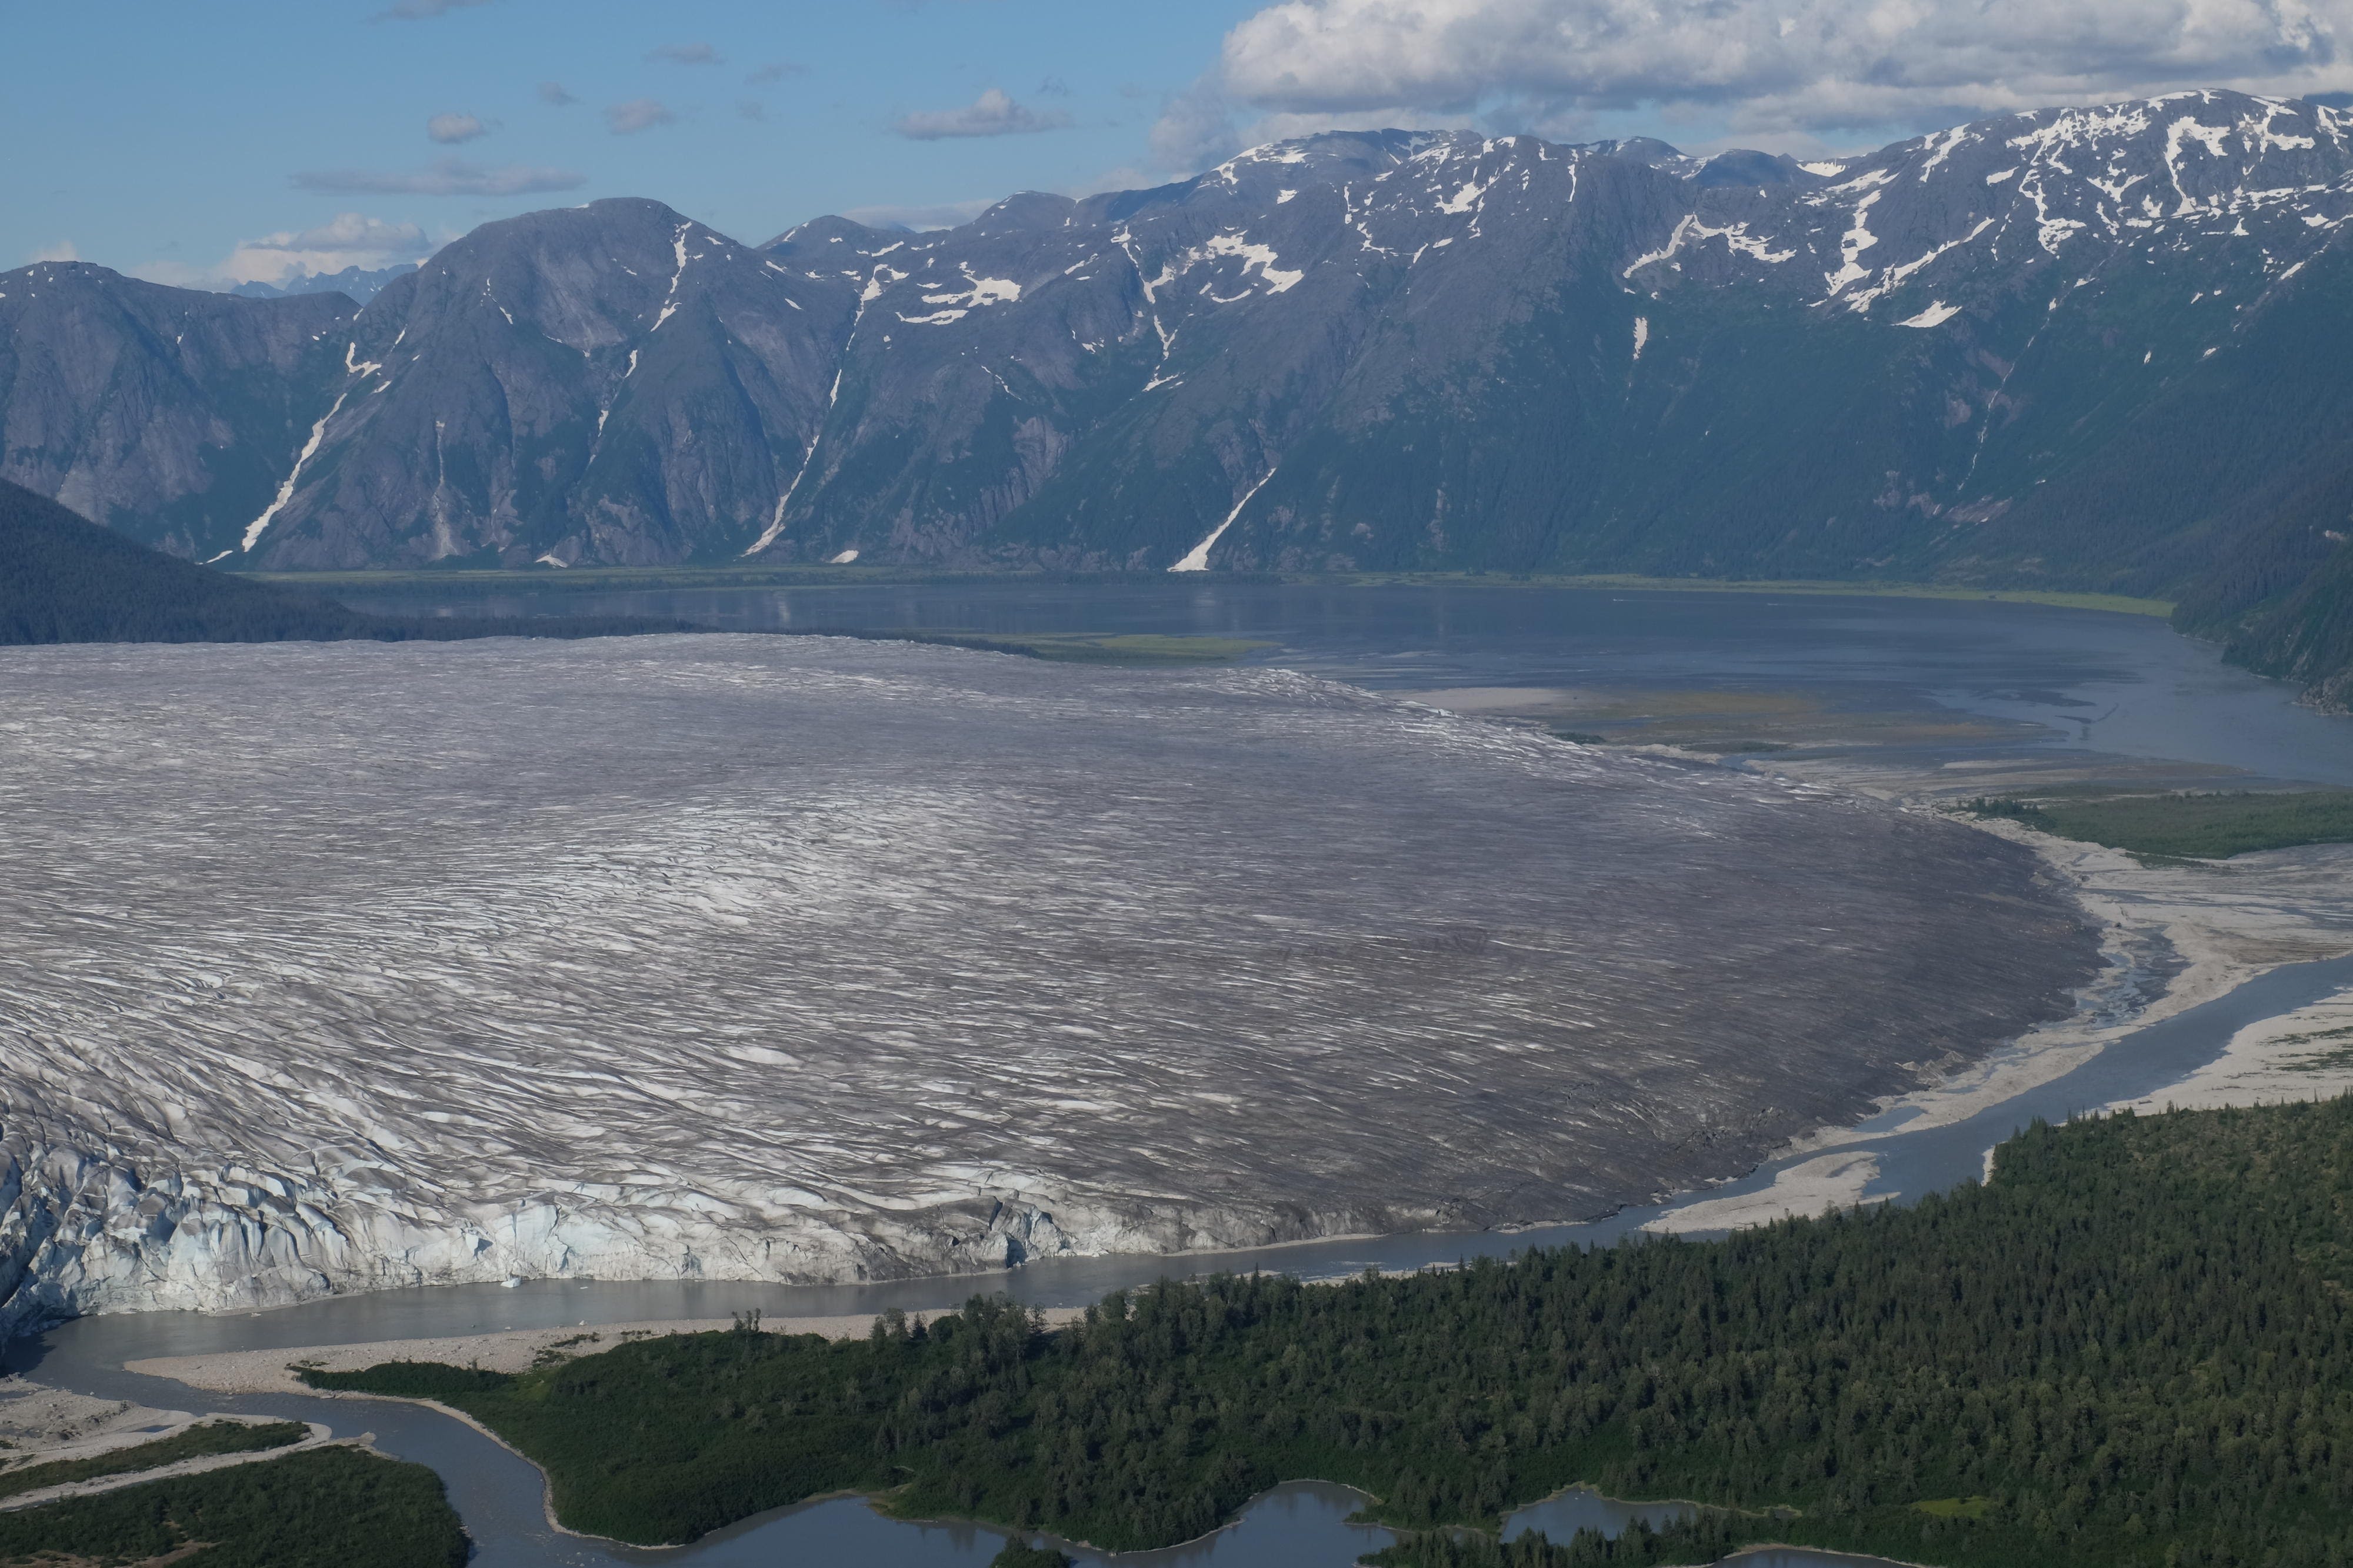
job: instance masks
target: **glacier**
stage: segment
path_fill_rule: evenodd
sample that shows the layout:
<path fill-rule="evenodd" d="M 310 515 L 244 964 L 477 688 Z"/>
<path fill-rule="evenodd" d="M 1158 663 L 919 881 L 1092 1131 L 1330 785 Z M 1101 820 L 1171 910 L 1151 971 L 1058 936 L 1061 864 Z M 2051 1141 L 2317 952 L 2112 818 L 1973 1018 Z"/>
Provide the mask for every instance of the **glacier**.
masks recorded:
<path fill-rule="evenodd" d="M 91 1310 L 255 1308 L 341 1291 L 533 1277 L 844 1280 L 997 1268 L 1043 1255 L 1243 1247 L 1330 1234 L 1575 1218 L 1743 1170 L 1767 1149 L 2061 1014 L 2096 963 L 2094 932 L 2025 851 L 1990 836 L 1734 772 L 1599 751 L 1276 669 L 1105 670 L 893 642 L 682 636 L 594 641 L 16 648 L 0 660 L 0 1331 Z"/>

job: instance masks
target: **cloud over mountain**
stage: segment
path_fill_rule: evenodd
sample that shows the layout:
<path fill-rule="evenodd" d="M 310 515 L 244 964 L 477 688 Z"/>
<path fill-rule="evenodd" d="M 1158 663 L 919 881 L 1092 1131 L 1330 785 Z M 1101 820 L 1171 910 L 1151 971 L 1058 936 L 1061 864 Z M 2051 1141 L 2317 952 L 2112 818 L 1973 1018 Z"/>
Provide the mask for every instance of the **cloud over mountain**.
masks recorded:
<path fill-rule="evenodd" d="M 1879 0 L 1284 0 L 1247 18 L 1229 32 L 1208 85 L 1233 103 L 1262 113 L 1404 118 L 1405 110 L 1470 112 L 1503 103 L 1525 117 L 1651 106 L 1695 106 L 1723 111 L 1734 124 L 1760 128 L 1823 128 L 1909 122 L 2198 84 L 2296 93 L 2344 85 L 2343 41 L 2353 37 L 2353 0 L 1989 0 L 1971 7 Z"/>
<path fill-rule="evenodd" d="M 420 226 L 411 223 L 393 223 L 346 211 L 325 224 L 299 231 L 280 231 L 242 241 L 217 269 L 220 278 L 236 282 L 279 282 L 290 276 L 338 272 L 346 268 L 378 268 L 388 264 L 419 260 L 435 247 Z"/>

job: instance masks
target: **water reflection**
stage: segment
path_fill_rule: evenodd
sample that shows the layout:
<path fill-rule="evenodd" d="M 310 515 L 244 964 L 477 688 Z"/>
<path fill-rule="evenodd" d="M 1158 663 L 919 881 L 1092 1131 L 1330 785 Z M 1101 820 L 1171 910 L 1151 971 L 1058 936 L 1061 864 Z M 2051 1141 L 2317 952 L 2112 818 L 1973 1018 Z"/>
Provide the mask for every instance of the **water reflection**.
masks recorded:
<path fill-rule="evenodd" d="M 1507 1541 L 1539 1531 L 1555 1543 L 1567 1544 L 1579 1530 L 1592 1530 L 1612 1540 L 1639 1521 L 1656 1529 L 1694 1516 L 1697 1510 L 1693 1505 L 1678 1502 L 1630 1503 L 1610 1499 L 1585 1488 L 1572 1488 L 1518 1510 L 1508 1517 L 1502 1535 Z"/>
<path fill-rule="evenodd" d="M 1837 707 L 1969 714 L 2032 727 L 2029 748 L 2168 760 L 2280 779 L 2353 785 L 2353 725 L 2299 706 L 2295 688 L 2222 666 L 2215 647 L 2181 637 L 2155 617 L 1989 601 L 1489 586 L 1473 584 L 1370 588 L 1310 584 L 1000 583 L 786 588 L 714 588 L 617 592 L 523 585 L 487 593 L 462 584 L 370 593 L 338 584 L 335 594 L 356 607 L 402 614 L 631 614 L 681 618 L 735 631 L 859 629 L 1030 635 L 1081 632 L 1240 637 L 1278 642 L 1274 663 L 1370 687 L 1652 685 L 1814 690 Z"/>

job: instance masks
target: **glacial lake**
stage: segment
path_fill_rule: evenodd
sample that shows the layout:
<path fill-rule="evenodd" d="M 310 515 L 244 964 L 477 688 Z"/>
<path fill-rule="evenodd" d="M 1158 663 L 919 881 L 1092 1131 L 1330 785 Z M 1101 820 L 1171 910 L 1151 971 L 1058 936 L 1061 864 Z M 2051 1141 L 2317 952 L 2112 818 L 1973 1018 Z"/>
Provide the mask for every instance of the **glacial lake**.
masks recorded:
<path fill-rule="evenodd" d="M 1523 589 L 1303 589 L 1192 584 L 1135 588 L 865 588 L 647 595 L 517 595 L 396 606 L 504 613 L 609 611 L 681 616 L 749 629 L 894 628 L 1014 633 L 1138 631 L 1262 637 L 1282 645 L 1267 660 L 1388 691 L 1473 687 L 1799 689 L 1852 710 L 1967 713 L 2008 724 L 2003 749 L 2177 762 L 2313 783 L 2353 785 L 2353 724 L 2297 707 L 2289 689 L 2221 667 L 2212 651 L 2144 618 L 1992 603 Z M 687 1549 L 650 1553 L 565 1537 L 546 1525 L 536 1471 L 472 1429 L 424 1410 L 389 1403 L 206 1395 L 119 1370 L 139 1357 L 682 1317 L 714 1318 L 755 1306 L 778 1316 L 941 1310 L 982 1289 L 1042 1306 L 1073 1305 L 1172 1273 L 1263 1268 L 1328 1279 L 1372 1267 L 1409 1268 L 1542 1246 L 1620 1241 L 1672 1204 L 1578 1226 L 1314 1242 L 1215 1258 L 1050 1259 L 1007 1275 L 839 1287 L 542 1281 L 349 1297 L 253 1315 L 161 1314 L 84 1319 L 12 1349 L 11 1363 L 65 1387 L 174 1407 L 195 1405 L 316 1419 L 441 1472 L 488 1568 L 662 1563 L 709 1568 L 851 1563 L 913 1568 L 982 1568 L 1005 1538 L 987 1526 L 887 1521 L 858 1500 L 828 1500 L 745 1521 Z M 2239 1027 L 2353 984 L 2353 959 L 2287 966 L 2127 1037 L 2070 1074 L 1951 1126 L 1909 1131 L 1900 1111 L 1862 1125 L 1855 1147 L 1882 1160 L 1870 1193 L 1907 1199 L 1978 1177 L 1985 1150 L 2028 1121 L 2162 1089 L 2215 1056 Z M 1166 1552 L 1081 1561 L 1164 1568 L 1338 1568 L 1386 1541 L 1386 1532 L 1345 1522 L 1360 1500 L 1343 1489 L 1304 1482 L 1270 1491 L 1218 1536 Z M 1520 1510 L 1511 1524 L 1565 1537 L 1581 1522 L 1618 1529 L 1638 1510 L 1577 1492 Z M 1753 1568 L 1832 1568 L 1857 1559 L 1772 1549 L 1736 1558 Z M 1770 1165 L 1708 1199 L 1769 1186 Z M 1972 737 L 1956 753 L 1986 755 L 1988 742 Z"/>
<path fill-rule="evenodd" d="M 407 615 L 627 614 L 681 618 L 728 630 L 974 632 L 1001 636 L 1088 633 L 1233 637 L 1276 644 L 1255 658 L 1385 691 L 1470 687 L 1795 690 L 1815 694 L 1829 710 L 1964 714 L 2014 726 L 2014 748 L 2043 753 L 2079 752 L 2233 770 L 2269 779 L 2353 786 L 2353 723 L 2299 706 L 2295 688 L 2222 665 L 2217 647 L 2180 637 L 2157 617 L 1985 600 L 1472 585 L 1363 587 L 1187 582 L 1062 585 L 1025 584 L 639 591 L 421 589 L 412 580 L 389 592 L 333 591 L 353 607 Z"/>

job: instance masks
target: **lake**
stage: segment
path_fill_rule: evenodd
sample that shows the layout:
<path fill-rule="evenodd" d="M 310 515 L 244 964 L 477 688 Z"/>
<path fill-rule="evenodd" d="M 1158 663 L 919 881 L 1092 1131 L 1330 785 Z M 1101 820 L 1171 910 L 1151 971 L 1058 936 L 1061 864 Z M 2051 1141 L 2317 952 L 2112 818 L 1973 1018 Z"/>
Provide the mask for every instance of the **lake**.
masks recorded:
<path fill-rule="evenodd" d="M 976 584 L 641 591 L 422 589 L 410 579 L 391 592 L 334 591 L 354 607 L 404 614 L 625 614 L 673 616 L 742 631 L 893 630 L 997 634 L 1134 633 L 1263 638 L 1279 645 L 1258 658 L 1384 690 L 1495 687 L 1807 690 L 1834 711 L 1970 715 L 2016 728 L 2006 743 L 2039 752 L 2076 751 L 2242 771 L 2256 777 L 2353 786 L 2353 724 L 2299 706 L 2295 689 L 2222 666 L 2213 647 L 2181 637 L 2155 617 L 1983 600 L 1472 585 L 1366 587 L 1246 584 Z"/>

